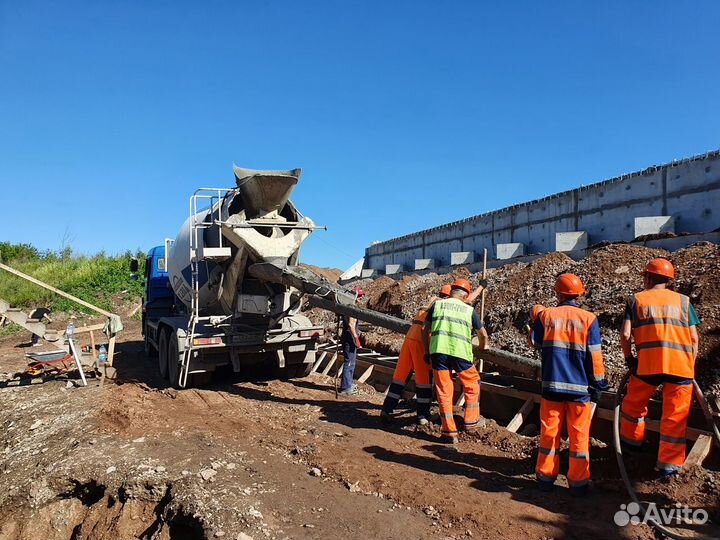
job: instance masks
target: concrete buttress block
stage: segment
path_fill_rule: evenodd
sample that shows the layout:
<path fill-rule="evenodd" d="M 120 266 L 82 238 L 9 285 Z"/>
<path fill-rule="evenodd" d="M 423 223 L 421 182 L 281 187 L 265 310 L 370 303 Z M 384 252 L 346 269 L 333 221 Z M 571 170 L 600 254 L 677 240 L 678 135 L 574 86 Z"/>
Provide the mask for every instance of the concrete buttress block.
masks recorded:
<path fill-rule="evenodd" d="M 435 259 L 415 259 L 415 265 L 414 270 L 422 270 L 431 269 L 435 268 Z"/>
<path fill-rule="evenodd" d="M 569 232 L 556 233 L 555 237 L 556 251 L 564 252 L 569 251 L 573 251 L 587 249 L 589 244 L 589 238 L 586 231 L 571 231 Z"/>
<path fill-rule="evenodd" d="M 526 254 L 525 249 L 525 245 L 522 243 L 501 243 L 496 245 L 496 255 L 498 260 L 510 259 L 516 257 L 524 256 Z"/>
<path fill-rule="evenodd" d="M 673 233 L 675 232 L 675 227 L 674 218 L 671 216 L 649 216 L 647 217 L 636 217 L 634 220 L 634 237 L 637 238 L 644 235 L 664 233 L 668 232 Z"/>
<path fill-rule="evenodd" d="M 377 277 L 378 275 L 378 271 L 374 269 L 363 269 L 361 272 L 361 278 L 365 279 L 366 278 L 370 278 Z"/>
<path fill-rule="evenodd" d="M 475 252 L 451 252 L 451 266 L 470 264 L 475 262 Z"/>
<path fill-rule="evenodd" d="M 396 274 L 404 272 L 404 266 L 401 264 L 387 264 L 385 267 L 385 274 L 388 275 Z"/>

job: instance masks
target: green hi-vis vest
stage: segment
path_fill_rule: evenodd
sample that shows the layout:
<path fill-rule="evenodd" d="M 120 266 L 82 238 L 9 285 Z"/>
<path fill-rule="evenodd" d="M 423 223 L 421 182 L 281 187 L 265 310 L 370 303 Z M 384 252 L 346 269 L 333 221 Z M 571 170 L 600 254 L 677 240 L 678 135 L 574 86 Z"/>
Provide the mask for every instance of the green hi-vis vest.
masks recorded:
<path fill-rule="evenodd" d="M 436 300 L 432 312 L 430 354 L 440 353 L 453 356 L 471 362 L 473 361 L 472 340 L 472 319 L 474 308 L 455 298 Z"/>

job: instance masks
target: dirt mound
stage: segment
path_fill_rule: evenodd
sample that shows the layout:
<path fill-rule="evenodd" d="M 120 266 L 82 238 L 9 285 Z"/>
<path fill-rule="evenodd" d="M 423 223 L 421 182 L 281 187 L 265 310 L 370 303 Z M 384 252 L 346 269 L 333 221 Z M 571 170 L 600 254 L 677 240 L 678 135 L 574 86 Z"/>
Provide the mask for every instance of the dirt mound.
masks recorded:
<path fill-rule="evenodd" d="M 337 283 L 342 273 L 342 271 L 336 268 L 331 268 L 319 267 L 309 264 L 301 263 L 300 266 L 305 268 L 309 270 L 318 276 L 326 279 L 332 283 Z"/>
<path fill-rule="evenodd" d="M 619 336 L 627 299 L 642 288 L 641 272 L 647 262 L 654 257 L 668 257 L 676 267 L 677 277 L 674 288 L 690 297 L 702 321 L 699 330 L 701 342 L 696 374 L 702 387 L 720 396 L 720 369 L 717 359 L 720 349 L 720 246 L 706 242 L 702 242 L 671 254 L 664 250 L 629 244 L 608 244 L 595 247 L 584 260 L 577 262 L 561 253 L 552 253 L 528 263 L 514 263 L 489 271 L 488 278 L 489 285 L 485 322 L 491 337 L 492 346 L 527 356 L 531 354 L 526 343 L 524 328 L 533 304 L 555 305 L 553 286 L 556 276 L 564 272 L 574 272 L 583 279 L 587 292 L 581 300 L 581 306 L 594 312 L 598 317 L 601 326 L 606 365 L 610 381 L 615 384 L 625 371 Z M 466 277 L 476 286 L 481 274 L 470 274 L 466 268 L 459 268 L 449 275 L 404 276 L 400 281 L 384 276 L 375 280 L 364 280 L 356 283 L 368 292 L 368 307 L 409 320 L 443 285 L 459 277 Z M 378 328 L 365 334 L 365 344 L 382 352 L 397 354 L 403 337 Z"/>

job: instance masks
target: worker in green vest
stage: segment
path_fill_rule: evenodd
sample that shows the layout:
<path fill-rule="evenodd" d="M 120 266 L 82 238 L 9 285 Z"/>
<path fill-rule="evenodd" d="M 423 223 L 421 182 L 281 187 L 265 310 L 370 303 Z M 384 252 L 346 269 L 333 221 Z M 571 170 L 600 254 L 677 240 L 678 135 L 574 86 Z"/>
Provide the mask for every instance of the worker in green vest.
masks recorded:
<path fill-rule="evenodd" d="M 473 349 L 472 342 L 473 332 L 477 333 L 480 349 L 487 348 L 487 333 L 479 316 L 472 307 L 465 302 L 471 291 L 471 284 L 465 279 L 458 279 L 453 283 L 450 298 L 437 300 L 428 311 L 424 334 L 432 363 L 436 393 L 440 411 L 443 439 L 452 444 L 458 443 L 458 434 L 453 415 L 453 400 L 454 386 L 451 376 L 451 370 L 456 372 L 463 387 L 465 398 L 464 424 L 467 431 L 476 427 L 480 419 L 479 399 L 480 395 L 479 374 L 473 363 Z"/>

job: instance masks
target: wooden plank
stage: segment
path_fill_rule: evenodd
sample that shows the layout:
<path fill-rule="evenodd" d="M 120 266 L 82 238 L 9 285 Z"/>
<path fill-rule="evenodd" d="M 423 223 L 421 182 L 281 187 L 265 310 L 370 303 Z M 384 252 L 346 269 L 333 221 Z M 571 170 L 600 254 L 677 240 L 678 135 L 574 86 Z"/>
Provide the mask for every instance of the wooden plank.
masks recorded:
<path fill-rule="evenodd" d="M 520 409 L 507 425 L 506 429 L 512 432 L 516 432 L 521 427 L 525 420 L 525 419 L 530 413 L 534 407 L 535 403 L 534 399 L 528 398 L 524 403 Z"/>
<path fill-rule="evenodd" d="M 327 351 L 324 351 L 316 361 L 311 370 L 311 372 L 315 373 L 318 369 L 327 355 Z"/>
<path fill-rule="evenodd" d="M 106 325 L 103 323 L 93 325 L 89 326 L 77 327 L 74 330 L 74 334 L 78 334 L 88 332 L 98 331 L 102 331 Z"/>
<path fill-rule="evenodd" d="M 701 466 L 709 454 L 713 443 L 712 437 L 708 435 L 700 435 L 695 442 L 687 456 L 684 464 L 684 468 L 687 469 L 697 466 Z"/>
<path fill-rule="evenodd" d="M 328 375 L 332 367 L 335 363 L 338 356 L 337 354 L 334 354 L 329 360 L 327 364 L 321 374 L 324 375 Z"/>
<path fill-rule="evenodd" d="M 363 382 L 364 384 L 373 372 L 374 366 L 370 365 L 363 373 L 358 379 L 358 383 L 362 384 Z"/>
<path fill-rule="evenodd" d="M 96 344 L 95 340 L 94 331 L 91 330 L 90 333 L 91 347 L 91 351 L 93 358 L 97 359 Z"/>
<path fill-rule="evenodd" d="M 114 334 L 109 340 L 107 358 L 106 362 L 108 366 L 113 366 L 115 348 L 116 338 Z"/>
<path fill-rule="evenodd" d="M 461 392 L 459 397 L 455 404 L 455 407 L 461 407 L 464 405 L 465 401 L 465 396 L 463 392 Z"/>

